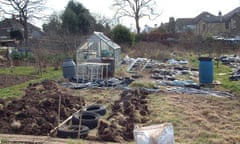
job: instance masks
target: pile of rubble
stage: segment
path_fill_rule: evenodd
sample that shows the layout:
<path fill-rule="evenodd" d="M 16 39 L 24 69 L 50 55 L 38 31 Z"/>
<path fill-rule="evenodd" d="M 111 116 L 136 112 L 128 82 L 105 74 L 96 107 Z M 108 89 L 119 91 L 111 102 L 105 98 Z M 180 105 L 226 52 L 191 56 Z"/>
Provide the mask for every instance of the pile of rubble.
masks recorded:
<path fill-rule="evenodd" d="M 230 75 L 229 80 L 234 81 L 240 81 L 240 69 L 237 70 Z"/>
<path fill-rule="evenodd" d="M 240 61 L 240 57 L 236 55 L 225 55 L 221 56 L 218 60 L 220 60 L 223 64 L 230 65 L 232 67 L 238 67 L 239 65 L 238 64 Z"/>
<path fill-rule="evenodd" d="M 60 84 L 64 87 L 74 89 L 81 89 L 88 88 L 105 87 L 125 87 L 129 85 L 132 81 L 135 81 L 131 78 L 127 77 L 122 78 L 118 78 L 112 77 L 113 78 L 105 79 L 101 79 L 89 81 L 87 80 L 71 80 L 71 82 L 64 83 Z"/>
<path fill-rule="evenodd" d="M 62 121 L 68 117 L 77 110 L 81 108 L 81 105 L 85 105 L 83 98 L 79 97 L 72 96 L 63 92 L 55 81 L 46 80 L 40 83 L 30 84 L 25 91 L 25 95 L 21 98 L 12 98 L 9 100 L 4 99 L 0 100 L 0 124 L 1 130 L 0 128 L 0 133 L 12 133 L 16 134 L 39 135 L 48 135 L 51 129 L 57 126 L 58 122 L 58 114 L 59 96 L 61 96 L 60 115 Z"/>
<path fill-rule="evenodd" d="M 240 79 L 240 57 L 236 55 L 225 55 L 221 56 L 218 60 L 219 60 L 224 64 L 229 66 L 233 69 L 233 73 L 229 76 L 229 80 L 234 81 L 239 81 Z"/>
<path fill-rule="evenodd" d="M 199 71 L 197 68 L 193 68 L 188 65 L 188 61 L 186 60 L 178 60 L 170 59 L 165 62 L 161 62 L 154 60 L 143 58 L 125 58 L 125 61 L 128 65 L 128 71 L 132 73 L 137 73 L 144 70 L 150 75 L 149 77 L 154 80 L 155 84 L 156 84 L 155 88 L 165 90 L 168 92 L 179 93 L 194 94 L 205 95 L 230 97 L 234 96 L 230 93 L 226 92 L 216 91 L 210 88 L 206 88 L 202 87 L 198 84 Z M 233 73 L 229 79 L 232 80 L 240 80 L 239 71 L 238 69 L 237 71 Z M 236 59 L 239 57 L 235 57 Z"/>
<path fill-rule="evenodd" d="M 133 72 L 137 72 L 137 71 L 146 69 L 148 72 L 151 78 L 154 79 L 157 85 L 166 86 L 183 86 L 198 87 L 198 83 L 194 82 L 199 80 L 197 79 L 199 74 L 198 69 L 189 67 L 187 66 L 188 62 L 187 60 L 176 60 L 172 59 L 168 60 L 165 62 L 161 62 L 149 59 L 141 58 L 134 59 L 132 58 L 131 62 L 129 65 L 129 71 Z M 184 76 L 189 79 L 183 80 L 178 77 L 182 77 Z"/>
<path fill-rule="evenodd" d="M 147 97 L 148 93 L 147 93 L 140 89 L 135 89 L 137 90 L 126 90 L 122 92 L 120 100 L 115 101 L 112 106 L 112 112 L 113 114 L 109 116 L 106 120 L 100 120 L 99 122 L 98 131 L 98 135 L 100 139 L 105 141 L 122 142 L 126 141 L 133 140 L 134 136 L 133 137 L 133 132 L 135 124 L 144 123 L 146 123 L 149 119 L 150 112 L 148 108 L 149 99 Z"/>

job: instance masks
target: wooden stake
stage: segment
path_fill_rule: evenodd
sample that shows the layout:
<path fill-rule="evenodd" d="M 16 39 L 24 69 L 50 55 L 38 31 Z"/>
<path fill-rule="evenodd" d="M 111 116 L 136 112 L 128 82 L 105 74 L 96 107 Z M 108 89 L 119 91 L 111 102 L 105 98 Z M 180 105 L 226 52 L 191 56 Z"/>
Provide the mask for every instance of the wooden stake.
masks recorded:
<path fill-rule="evenodd" d="M 70 120 L 72 119 L 73 115 L 73 114 L 70 116 L 56 127 L 50 131 L 49 135 L 53 134 L 58 128 L 62 126 Z M 82 110 L 81 109 L 76 112 L 77 113 L 78 113 Z"/>
<path fill-rule="evenodd" d="M 79 118 L 79 122 L 78 135 L 78 139 L 80 139 L 80 134 L 82 121 L 82 99 L 80 95 L 80 92 L 79 95 L 80 101 L 80 105 Z"/>
<path fill-rule="evenodd" d="M 57 92 L 57 93 L 59 96 L 58 110 L 58 126 L 60 124 L 60 120 L 61 106 L 61 96 L 60 92 Z"/>

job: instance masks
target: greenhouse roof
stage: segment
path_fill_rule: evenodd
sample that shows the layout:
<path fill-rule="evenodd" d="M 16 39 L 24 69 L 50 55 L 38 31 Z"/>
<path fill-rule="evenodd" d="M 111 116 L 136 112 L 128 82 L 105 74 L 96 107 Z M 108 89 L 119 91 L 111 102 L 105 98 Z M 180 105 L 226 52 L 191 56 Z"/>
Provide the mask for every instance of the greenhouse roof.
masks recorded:
<path fill-rule="evenodd" d="M 88 42 L 102 41 L 106 44 L 114 49 L 120 49 L 120 46 L 114 42 L 109 38 L 106 36 L 101 32 L 94 32 L 94 34 L 88 38 Z"/>

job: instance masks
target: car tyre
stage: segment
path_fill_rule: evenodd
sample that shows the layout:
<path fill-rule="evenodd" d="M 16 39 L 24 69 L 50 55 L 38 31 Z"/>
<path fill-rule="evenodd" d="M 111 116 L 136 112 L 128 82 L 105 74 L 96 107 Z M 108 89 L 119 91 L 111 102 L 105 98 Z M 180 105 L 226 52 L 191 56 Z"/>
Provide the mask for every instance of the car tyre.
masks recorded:
<path fill-rule="evenodd" d="M 104 116 L 106 114 L 106 110 L 105 106 L 98 104 L 93 104 L 95 105 L 86 106 L 83 110 L 83 111 L 87 111 L 96 113 L 102 116 Z"/>
<path fill-rule="evenodd" d="M 97 127 L 99 118 L 100 118 L 100 115 L 96 113 L 92 112 L 84 111 L 81 113 L 82 114 L 81 118 L 82 117 L 81 123 L 83 123 L 81 124 L 86 126 L 90 129 L 93 129 Z M 75 125 L 79 125 L 80 120 L 80 113 L 74 113 L 72 119 L 72 124 Z"/>
<path fill-rule="evenodd" d="M 57 137 L 62 138 L 77 138 L 78 136 L 79 125 L 70 125 L 66 126 L 63 126 L 59 128 L 58 127 L 57 133 Z M 80 138 L 84 138 L 88 136 L 89 130 L 89 128 L 87 126 L 83 125 L 82 124 L 80 131 Z"/>

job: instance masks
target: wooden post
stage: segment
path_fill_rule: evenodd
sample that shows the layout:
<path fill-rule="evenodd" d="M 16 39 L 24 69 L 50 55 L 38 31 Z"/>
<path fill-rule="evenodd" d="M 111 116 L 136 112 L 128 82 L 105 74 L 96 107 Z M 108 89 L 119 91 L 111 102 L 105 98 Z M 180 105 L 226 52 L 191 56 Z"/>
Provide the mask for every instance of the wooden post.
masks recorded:
<path fill-rule="evenodd" d="M 61 106 L 61 96 L 60 92 L 57 92 L 57 93 L 59 96 L 58 110 L 58 126 L 60 124 L 60 120 Z"/>
<path fill-rule="evenodd" d="M 80 92 L 79 95 L 80 101 L 80 105 L 79 118 L 79 122 L 78 135 L 78 139 L 80 139 L 80 134 L 82 122 L 82 99 L 80 95 Z"/>
<path fill-rule="evenodd" d="M 53 134 L 58 128 L 62 126 L 70 120 L 72 119 L 73 115 L 70 116 L 56 127 L 50 131 L 49 135 Z M 81 111 L 79 110 L 75 113 L 79 113 Z"/>

